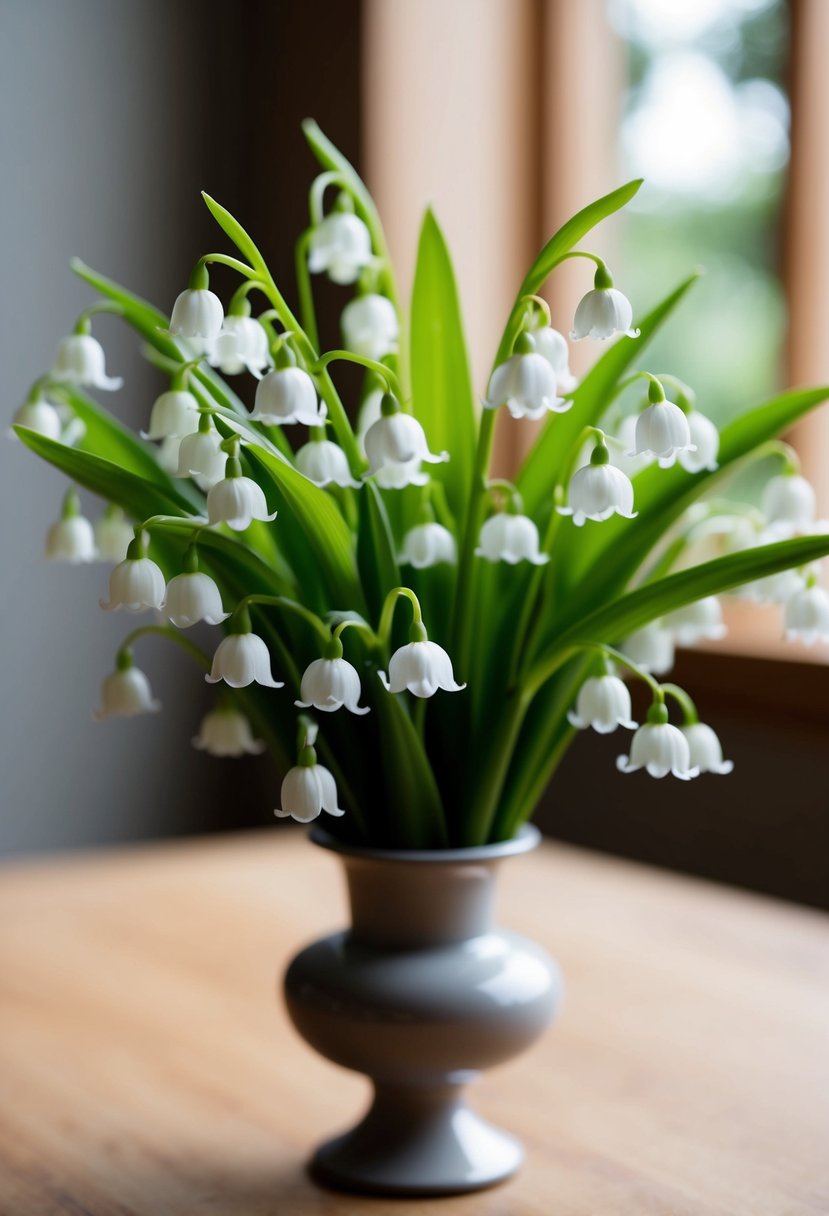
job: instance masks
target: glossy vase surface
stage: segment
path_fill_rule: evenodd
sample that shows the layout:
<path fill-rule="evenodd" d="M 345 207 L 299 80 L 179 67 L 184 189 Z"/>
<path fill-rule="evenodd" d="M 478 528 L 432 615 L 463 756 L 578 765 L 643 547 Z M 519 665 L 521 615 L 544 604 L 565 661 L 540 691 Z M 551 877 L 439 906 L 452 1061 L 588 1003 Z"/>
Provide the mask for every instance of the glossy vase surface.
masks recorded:
<path fill-rule="evenodd" d="M 494 888 L 498 868 L 505 859 L 536 847 L 540 834 L 529 825 L 512 841 L 482 847 L 428 852 L 371 850 L 345 846 L 318 828 L 311 840 L 336 852 L 344 864 L 351 906 L 352 927 L 314 943 L 295 957 L 285 976 L 285 1000 L 296 1029 L 322 1056 L 371 1078 L 375 1094 L 367 1114 L 354 1128 L 318 1147 L 310 1167 L 323 1182 L 351 1190 L 406 1195 L 438 1195 L 478 1189 L 510 1176 L 522 1162 L 522 1147 L 513 1137 L 487 1123 L 466 1105 L 463 1088 L 482 1070 L 522 1053 L 544 1030 L 552 1018 L 562 988 L 558 969 L 546 953 L 530 941 L 493 925 Z"/>

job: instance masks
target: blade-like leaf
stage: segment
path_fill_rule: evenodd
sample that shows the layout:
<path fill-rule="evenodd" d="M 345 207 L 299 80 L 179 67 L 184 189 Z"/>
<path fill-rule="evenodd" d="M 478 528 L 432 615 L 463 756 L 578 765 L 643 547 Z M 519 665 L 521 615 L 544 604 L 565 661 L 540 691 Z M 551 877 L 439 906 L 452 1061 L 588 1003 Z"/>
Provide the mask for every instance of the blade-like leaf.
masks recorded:
<path fill-rule="evenodd" d="M 443 485 L 450 508 L 456 518 L 460 518 L 469 495 L 475 455 L 476 423 L 472 383 L 456 284 L 450 256 L 442 233 L 430 209 L 426 211 L 421 230 L 411 308 L 411 349 L 413 404 L 414 413 L 424 427 L 430 446 L 435 451 L 448 450 L 452 456 L 450 462 L 433 467 L 432 477 Z"/>
<path fill-rule="evenodd" d="M 258 271 L 267 267 L 264 258 L 248 233 L 229 211 L 204 191 L 202 196 L 206 205 L 216 221 L 225 233 L 250 264 L 251 268 Z"/>
<path fill-rule="evenodd" d="M 377 624 L 387 592 L 400 583 L 400 575 L 390 525 L 382 496 L 373 482 L 368 481 L 359 493 L 359 526 L 357 546 L 357 560 L 364 590 L 372 620 Z"/>
<path fill-rule="evenodd" d="M 605 411 L 612 390 L 631 363 L 639 358 L 646 345 L 661 325 L 673 311 L 699 276 L 695 273 L 681 283 L 639 322 L 640 334 L 639 338 L 621 337 L 600 357 L 575 390 L 571 409 L 563 415 L 551 415 L 525 460 L 517 481 L 527 512 L 534 517 L 544 513 L 545 503 L 551 503 L 554 488 L 584 427 L 595 424 Z"/>
<path fill-rule="evenodd" d="M 174 488 L 168 489 L 154 483 L 149 483 L 137 474 L 124 470 L 121 466 L 94 454 L 69 447 L 23 427 L 14 427 L 15 431 L 24 444 L 39 456 L 58 468 L 75 482 L 103 498 L 118 505 L 135 520 L 140 521 L 157 514 L 189 515 L 193 512 L 190 502 Z"/>

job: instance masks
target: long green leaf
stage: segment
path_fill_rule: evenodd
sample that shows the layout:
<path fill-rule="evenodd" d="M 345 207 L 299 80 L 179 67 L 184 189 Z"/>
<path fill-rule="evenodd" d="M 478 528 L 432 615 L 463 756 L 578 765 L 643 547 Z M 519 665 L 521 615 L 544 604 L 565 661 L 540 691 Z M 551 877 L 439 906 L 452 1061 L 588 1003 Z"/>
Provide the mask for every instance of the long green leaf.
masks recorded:
<path fill-rule="evenodd" d="M 368 480 L 359 493 L 359 523 L 357 547 L 357 561 L 364 591 L 373 622 L 377 624 L 387 592 L 400 583 L 400 576 L 390 524 L 381 494 L 373 482 Z"/>
<path fill-rule="evenodd" d="M 15 431 L 24 444 L 39 456 L 59 469 L 74 481 L 106 500 L 117 504 L 138 522 L 156 514 L 189 515 L 193 509 L 189 501 L 176 489 L 149 483 L 140 475 L 124 470 L 121 466 L 94 454 L 69 447 L 23 427 L 14 427 Z"/>
<path fill-rule="evenodd" d="M 470 370 L 456 283 L 450 256 L 442 233 L 432 212 L 427 209 L 421 229 L 411 308 L 411 358 L 414 413 L 423 426 L 432 449 L 450 451 L 451 462 L 433 467 L 432 477 L 443 485 L 449 505 L 456 518 L 461 518 L 468 498 L 473 473 L 476 435 L 476 415 Z"/>
<path fill-rule="evenodd" d="M 623 374 L 633 361 L 638 359 L 647 344 L 662 324 L 673 311 L 699 276 L 695 274 L 688 277 L 639 322 L 640 334 L 639 338 L 621 337 L 600 357 L 574 391 L 572 408 L 566 414 L 550 416 L 524 462 L 517 481 L 527 512 L 534 517 L 544 514 L 545 505 L 551 503 L 553 490 L 584 427 L 595 424 L 603 414 L 612 391 Z"/>

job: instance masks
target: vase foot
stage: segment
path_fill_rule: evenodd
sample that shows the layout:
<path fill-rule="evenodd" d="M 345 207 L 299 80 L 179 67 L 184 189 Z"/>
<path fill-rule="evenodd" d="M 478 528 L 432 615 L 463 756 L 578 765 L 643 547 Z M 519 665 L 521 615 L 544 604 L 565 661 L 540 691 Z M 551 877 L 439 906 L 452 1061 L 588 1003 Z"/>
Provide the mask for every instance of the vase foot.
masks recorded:
<path fill-rule="evenodd" d="M 324 1184 L 349 1191 L 414 1196 L 433 1196 L 472 1191 L 493 1185 L 511 1176 L 523 1161 L 523 1150 L 517 1140 L 484 1121 L 462 1102 L 458 1086 L 414 1087 L 375 1085 L 375 1098 L 366 1116 L 352 1130 L 321 1145 L 310 1162 L 311 1175 Z"/>

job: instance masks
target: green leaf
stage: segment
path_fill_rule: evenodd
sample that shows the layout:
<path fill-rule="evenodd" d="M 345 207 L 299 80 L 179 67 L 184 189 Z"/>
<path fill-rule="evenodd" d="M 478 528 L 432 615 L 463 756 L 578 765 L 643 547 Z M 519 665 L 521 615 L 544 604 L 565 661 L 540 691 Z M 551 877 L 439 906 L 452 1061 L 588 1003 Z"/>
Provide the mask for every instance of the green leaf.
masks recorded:
<path fill-rule="evenodd" d="M 694 273 L 686 279 L 639 322 L 640 334 L 638 338 L 621 337 L 600 357 L 575 390 L 571 409 L 565 414 L 549 416 L 541 433 L 526 458 L 517 481 L 527 513 L 535 517 L 544 514 L 545 505 L 551 502 L 553 490 L 585 426 L 596 424 L 605 411 L 610 395 L 622 375 L 633 361 L 637 359 L 655 333 L 700 276 Z"/>
<path fill-rule="evenodd" d="M 379 730 L 384 770 L 393 776 L 394 804 L 386 829 L 393 838 L 391 843 L 411 848 L 434 848 L 447 845 L 444 813 L 439 789 L 420 740 L 412 722 L 397 694 L 387 694 L 382 712 L 377 714 L 376 724 Z"/>
<path fill-rule="evenodd" d="M 357 546 L 357 560 L 364 590 L 372 620 L 377 624 L 387 592 L 400 583 L 400 575 L 389 520 L 381 494 L 372 481 L 367 481 L 358 495 L 359 507 L 359 526 Z"/>
<path fill-rule="evenodd" d="M 202 198 L 216 221 L 232 242 L 248 261 L 252 269 L 259 271 L 266 268 L 266 263 L 260 251 L 244 228 L 227 209 L 205 192 L 202 192 Z"/>
<path fill-rule="evenodd" d="M 675 520 L 696 500 L 730 472 L 735 463 L 789 428 L 796 420 L 829 397 L 829 386 L 787 392 L 744 414 L 723 428 L 720 441 L 719 468 L 715 471 L 690 474 L 678 464 L 668 470 L 652 466 L 644 470 L 634 479 L 635 506 L 639 514 L 634 520 L 623 520 L 617 517 L 583 528 L 578 539 L 574 538 L 556 565 L 562 577 L 561 596 L 569 601 L 573 620 L 586 606 L 618 594 Z"/>
<path fill-rule="evenodd" d="M 322 609 L 352 609 L 365 614 L 365 601 L 356 564 L 352 535 L 330 496 L 306 478 L 280 456 L 253 445 L 244 448 L 244 458 L 266 477 L 272 489 L 270 507 L 279 511 L 279 517 L 273 526 L 279 529 L 278 540 L 297 578 L 303 586 L 319 577 L 327 590 L 327 597 Z"/>
<path fill-rule="evenodd" d="M 124 470 L 121 466 L 94 454 L 69 447 L 23 427 L 15 427 L 15 432 L 28 448 L 63 472 L 75 482 L 103 498 L 118 505 L 138 522 L 157 514 L 187 515 L 192 513 L 191 503 L 175 488 L 168 489 L 155 483 L 149 483 L 140 475 Z"/>
<path fill-rule="evenodd" d="M 411 352 L 414 413 L 423 426 L 432 451 L 450 451 L 451 459 L 447 464 L 433 466 L 431 473 L 434 480 L 443 485 L 450 508 L 457 519 L 461 518 L 469 495 L 473 473 L 476 437 L 476 415 L 468 357 L 454 272 L 444 237 L 431 210 L 427 210 L 421 228 L 411 310 Z"/>
<path fill-rule="evenodd" d="M 829 535 L 823 534 L 777 542 L 716 559 L 645 585 L 585 615 L 556 638 L 552 655 L 561 655 L 570 648 L 586 642 L 613 644 L 665 614 L 708 596 L 720 594 L 742 584 L 819 560 L 829 554 Z M 551 656 L 539 661 L 530 678 L 532 684 L 539 671 L 543 671 Z"/>

